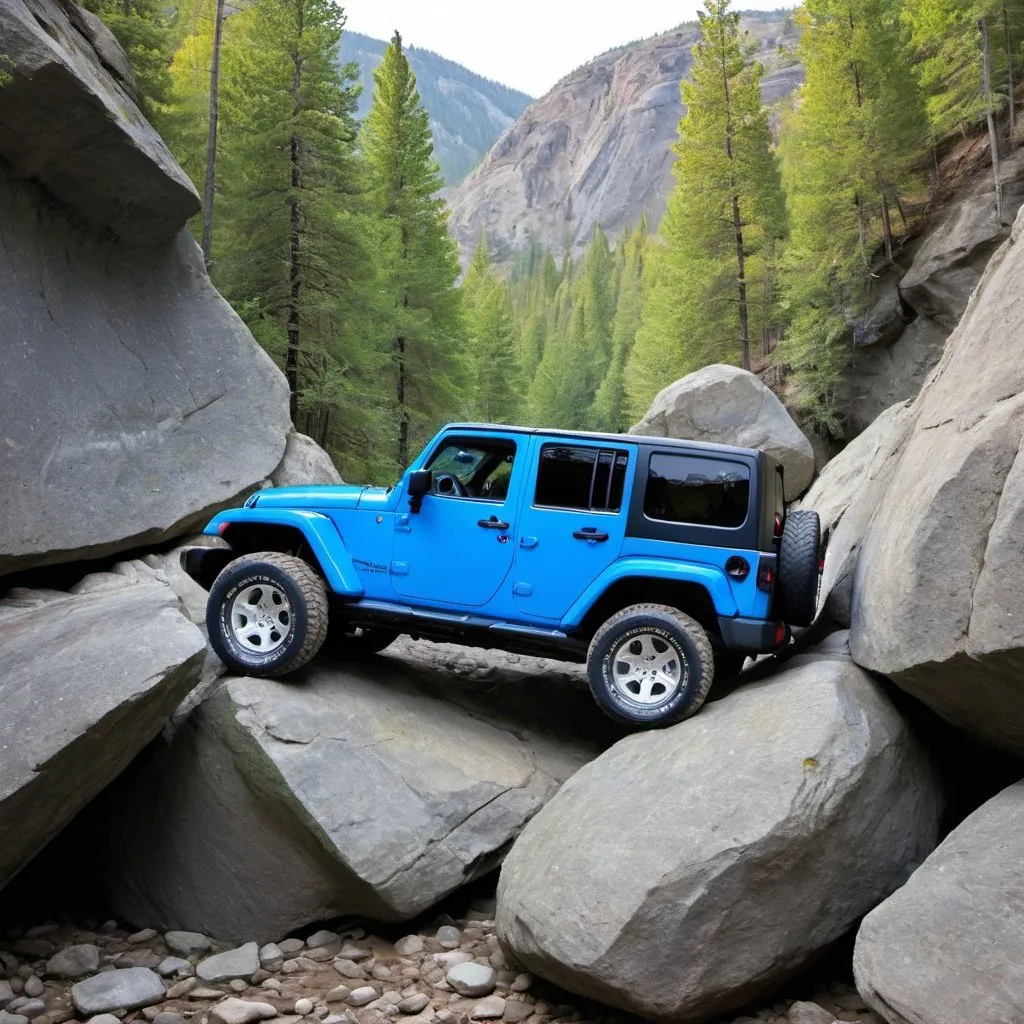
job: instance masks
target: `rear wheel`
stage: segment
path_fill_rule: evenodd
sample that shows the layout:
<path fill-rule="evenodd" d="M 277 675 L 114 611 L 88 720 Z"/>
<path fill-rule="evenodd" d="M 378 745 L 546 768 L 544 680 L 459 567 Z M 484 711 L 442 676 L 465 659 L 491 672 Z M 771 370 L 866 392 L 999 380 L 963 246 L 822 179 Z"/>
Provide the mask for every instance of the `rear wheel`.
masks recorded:
<path fill-rule="evenodd" d="M 779 551 L 777 592 L 779 613 L 782 619 L 791 625 L 803 627 L 811 625 L 815 619 L 819 584 L 820 519 L 816 512 L 809 510 L 794 510 L 787 514 Z"/>
<path fill-rule="evenodd" d="M 308 663 L 320 649 L 327 633 L 328 606 L 325 582 L 309 564 L 296 557 L 275 552 L 263 552 L 243 556 L 230 562 L 217 577 L 210 591 L 206 618 L 211 646 L 227 667 L 240 674 L 254 676 L 277 676 L 291 672 Z"/>
<path fill-rule="evenodd" d="M 694 715 L 704 703 L 714 675 L 714 656 L 708 635 L 695 620 L 671 606 L 645 604 L 630 606 L 613 615 L 599 628 L 590 645 L 587 662 L 588 679 L 595 701 L 611 717 L 626 724 L 648 728 L 668 725 Z"/>

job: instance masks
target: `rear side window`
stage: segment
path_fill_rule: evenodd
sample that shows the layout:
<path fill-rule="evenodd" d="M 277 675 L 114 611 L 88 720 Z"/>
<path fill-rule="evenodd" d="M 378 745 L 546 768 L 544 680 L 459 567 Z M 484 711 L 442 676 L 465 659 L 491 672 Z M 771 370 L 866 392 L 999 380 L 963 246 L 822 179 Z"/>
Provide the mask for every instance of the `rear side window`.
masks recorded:
<path fill-rule="evenodd" d="M 735 528 L 743 525 L 747 517 L 750 489 L 750 472 L 746 464 L 730 460 L 656 453 L 651 456 L 649 473 L 644 500 L 644 512 L 648 518 L 663 521 L 715 527 Z"/>
<path fill-rule="evenodd" d="M 541 450 L 534 504 L 539 507 L 594 511 L 618 512 L 621 508 L 629 454 L 620 450 L 545 444 Z"/>

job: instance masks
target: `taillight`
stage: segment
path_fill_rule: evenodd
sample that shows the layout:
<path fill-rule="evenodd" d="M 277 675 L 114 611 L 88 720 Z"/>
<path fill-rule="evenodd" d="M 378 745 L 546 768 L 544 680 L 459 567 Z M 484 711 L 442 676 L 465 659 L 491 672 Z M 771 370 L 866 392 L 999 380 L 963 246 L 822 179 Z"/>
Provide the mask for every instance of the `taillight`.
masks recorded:
<path fill-rule="evenodd" d="M 774 529 L 773 534 L 776 539 L 781 538 L 783 531 L 783 518 L 781 514 L 776 513 L 774 519 Z"/>
<path fill-rule="evenodd" d="M 774 557 L 768 558 L 762 557 L 759 564 L 757 576 L 757 587 L 764 591 L 771 592 L 775 580 L 775 564 Z"/>
<path fill-rule="evenodd" d="M 780 646 L 786 641 L 786 627 L 784 623 L 778 623 L 776 626 L 774 643 L 776 647 Z"/>

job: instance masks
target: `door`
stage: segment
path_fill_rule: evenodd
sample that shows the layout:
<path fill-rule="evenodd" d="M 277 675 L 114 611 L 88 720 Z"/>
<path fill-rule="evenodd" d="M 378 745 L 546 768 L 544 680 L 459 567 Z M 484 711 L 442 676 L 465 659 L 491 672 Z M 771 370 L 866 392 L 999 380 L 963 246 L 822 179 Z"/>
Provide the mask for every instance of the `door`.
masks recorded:
<path fill-rule="evenodd" d="M 630 461 L 636 458 L 635 446 L 575 440 L 570 443 L 553 439 L 539 442 L 537 453 L 537 469 L 524 498 L 517 539 L 513 589 L 517 610 L 527 617 L 558 621 L 602 571 L 617 559 L 624 542 Z"/>
<path fill-rule="evenodd" d="M 490 601 L 510 573 L 515 551 L 513 540 L 515 511 L 527 469 L 525 437 L 490 435 L 446 436 L 423 465 L 434 473 L 432 492 L 424 497 L 418 513 L 402 510 L 396 515 L 391 567 L 391 581 L 396 594 L 433 607 L 449 608 L 481 607 Z"/>

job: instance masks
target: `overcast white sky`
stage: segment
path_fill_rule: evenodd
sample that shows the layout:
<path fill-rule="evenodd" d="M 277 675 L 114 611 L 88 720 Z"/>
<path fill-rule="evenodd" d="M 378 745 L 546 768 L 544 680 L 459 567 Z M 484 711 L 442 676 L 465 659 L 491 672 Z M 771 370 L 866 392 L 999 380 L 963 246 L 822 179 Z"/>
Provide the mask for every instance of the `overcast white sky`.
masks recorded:
<path fill-rule="evenodd" d="M 408 44 L 430 49 L 476 72 L 539 97 L 570 71 L 612 47 L 669 30 L 681 22 L 694 20 L 699 0 L 338 0 L 347 12 L 349 30 L 388 40 L 397 27 Z M 785 6 L 784 0 L 740 0 L 736 8 L 769 10 Z"/>

